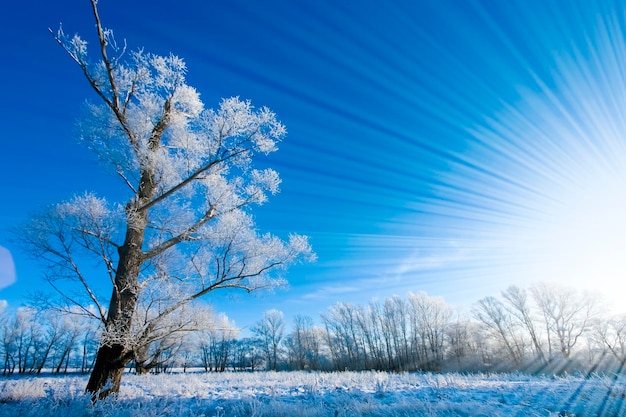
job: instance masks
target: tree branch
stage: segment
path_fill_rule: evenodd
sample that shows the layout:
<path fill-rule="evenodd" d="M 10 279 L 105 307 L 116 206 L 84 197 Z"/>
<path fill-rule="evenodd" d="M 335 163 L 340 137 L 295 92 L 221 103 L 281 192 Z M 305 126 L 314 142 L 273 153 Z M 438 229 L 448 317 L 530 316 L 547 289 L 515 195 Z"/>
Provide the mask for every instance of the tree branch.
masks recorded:
<path fill-rule="evenodd" d="M 198 230 L 202 226 L 215 217 L 217 210 L 215 205 L 211 205 L 209 209 L 202 218 L 183 232 L 163 242 L 159 245 L 148 251 L 143 253 L 143 259 L 146 260 L 151 259 L 168 249 L 184 241 L 190 240 L 190 236 Z"/>
<path fill-rule="evenodd" d="M 114 69 L 107 55 L 107 41 L 101 23 L 97 6 L 97 0 L 91 0 L 92 9 L 96 23 L 100 47 L 100 52 L 107 70 L 112 97 L 112 103 L 115 109 L 120 109 L 117 86 L 114 77 Z"/>
<path fill-rule="evenodd" d="M 98 309 L 100 316 L 96 315 L 83 305 L 68 295 L 66 291 L 63 291 L 57 287 L 54 283 L 51 278 L 46 278 L 46 280 L 49 284 L 61 297 L 67 301 L 72 305 L 79 308 L 83 313 L 89 317 L 95 318 L 103 323 L 107 322 L 102 310 Z M 60 308 L 59 306 L 59 310 L 63 310 Z"/>

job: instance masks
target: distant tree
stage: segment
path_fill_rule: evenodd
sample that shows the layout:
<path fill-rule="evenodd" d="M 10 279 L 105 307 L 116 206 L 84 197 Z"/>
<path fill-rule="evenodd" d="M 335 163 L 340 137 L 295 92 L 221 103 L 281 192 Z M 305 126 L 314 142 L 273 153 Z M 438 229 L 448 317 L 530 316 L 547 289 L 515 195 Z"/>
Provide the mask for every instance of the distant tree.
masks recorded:
<path fill-rule="evenodd" d="M 83 374 L 87 374 L 92 370 L 98 347 L 99 334 L 101 323 L 90 319 L 83 319 L 83 333 L 81 334 L 79 350 L 80 350 L 80 372 Z"/>
<path fill-rule="evenodd" d="M 505 307 L 502 302 L 494 297 L 489 296 L 482 299 L 477 302 L 473 310 L 473 315 L 495 339 L 502 348 L 507 356 L 516 366 L 520 365 L 524 355 L 524 343 L 510 314 Z"/>
<path fill-rule="evenodd" d="M 446 332 L 450 324 L 453 312 L 451 307 L 440 297 L 433 297 L 424 292 L 413 293 L 409 292 L 408 297 L 410 309 L 411 322 L 416 336 L 416 345 L 421 346 L 419 362 L 421 369 L 430 370 L 441 370 L 444 359 L 446 335 Z"/>
<path fill-rule="evenodd" d="M 86 389 L 96 400 L 118 391 L 123 371 L 153 332 L 186 304 L 219 288 L 239 288 L 248 292 L 283 284 L 278 270 L 296 261 L 313 258 L 306 236 L 291 235 L 286 243 L 274 236 L 258 234 L 248 209 L 251 205 L 266 202 L 268 194 L 278 193 L 279 175 L 272 169 L 252 170 L 251 163 L 255 155 L 273 153 L 286 130 L 268 108 L 255 109 L 249 102 L 234 98 L 223 100 L 217 110 L 206 110 L 198 93 L 185 82 L 186 67 L 183 60 L 173 55 L 159 56 L 143 52 L 128 52 L 125 45 L 117 44 L 112 31 L 102 26 L 96 0 L 90 0 L 96 25 L 99 58 L 92 62 L 87 52 L 87 42 L 77 35 L 68 36 L 61 29 L 53 36 L 79 67 L 101 104 L 89 103 L 79 124 L 80 138 L 121 181 L 127 198 L 124 203 L 118 204 L 88 193 L 51 207 L 36 216 L 18 232 L 26 248 L 46 266 L 46 279 L 69 305 L 75 305 L 102 322 L 102 338 Z M 137 325 L 137 310 L 144 291 L 161 292 L 158 313 Z M 98 292 L 106 281 L 111 287 L 110 297 L 104 297 Z M 86 271 L 94 265 L 94 259 L 103 267 L 101 274 Z"/>
<path fill-rule="evenodd" d="M 526 331 L 532 343 L 533 348 L 538 359 L 543 363 L 547 360 L 540 334 L 536 321 L 533 317 L 533 310 L 528 299 L 527 291 L 517 286 L 511 286 L 501 293 L 509 311 L 512 315 Z"/>
<path fill-rule="evenodd" d="M 54 334 L 59 336 L 56 340 L 50 341 L 54 347 L 51 354 L 53 372 L 58 373 L 66 373 L 72 357 L 72 352 L 78 347 L 78 343 L 84 333 L 88 329 L 86 321 L 83 317 L 70 316 L 69 314 L 60 314 L 55 311 L 44 311 L 48 317 L 47 328 Z"/>
<path fill-rule="evenodd" d="M 19 307 L 16 311 L 13 317 L 11 333 L 14 339 L 14 354 L 18 369 L 18 373 L 23 374 L 27 372 L 32 372 L 36 367 L 38 354 L 37 349 L 42 345 L 41 341 L 43 334 L 43 330 L 40 322 L 37 316 L 37 310 L 30 307 Z"/>
<path fill-rule="evenodd" d="M 251 330 L 256 336 L 262 349 L 265 354 L 266 366 L 268 370 L 278 371 L 278 362 L 283 340 L 285 328 L 284 316 L 282 312 L 276 309 L 272 309 L 265 312 L 263 318 L 256 323 Z"/>
<path fill-rule="evenodd" d="M 13 316 L 4 312 L 0 318 L 0 349 L 2 353 L 3 367 L 3 376 L 8 376 L 13 374 L 17 365 L 16 354 L 16 347 L 17 329 L 13 322 Z"/>
<path fill-rule="evenodd" d="M 135 350 L 134 355 L 134 363 L 136 374 L 146 374 L 152 372 L 159 373 L 167 369 L 185 342 L 187 335 L 175 333 L 165 337 L 153 340 L 150 344 L 143 344 L 140 348 Z"/>
<path fill-rule="evenodd" d="M 263 353 L 259 341 L 256 337 L 248 337 L 241 339 L 234 341 L 233 351 L 234 367 L 243 370 L 255 371 L 260 369 L 263 359 Z"/>
<path fill-rule="evenodd" d="M 35 338 L 34 342 L 35 348 L 35 352 L 31 369 L 31 372 L 40 374 L 48 361 L 51 353 L 65 336 L 64 327 L 57 325 L 62 319 L 40 312 L 37 315 L 37 321 L 43 321 L 41 316 L 47 316 L 45 320 L 46 326 L 40 328 L 38 332 L 32 333 Z"/>
<path fill-rule="evenodd" d="M 234 353 L 234 341 L 240 330 L 223 314 L 212 316 L 211 320 L 204 320 L 205 324 L 203 328 L 195 335 L 197 339 L 196 343 L 200 353 L 200 357 L 202 365 L 207 372 L 213 370 L 221 372 L 225 371 L 231 358 Z"/>
<path fill-rule="evenodd" d="M 472 331 L 472 322 L 459 316 L 452 320 L 451 320 L 446 329 L 446 334 L 449 358 L 456 362 L 457 369 L 461 369 L 465 364 L 464 362 L 468 356 L 476 352 L 472 352 L 472 341 L 471 337 Z"/>
<path fill-rule="evenodd" d="M 621 315 L 605 320 L 597 320 L 594 324 L 594 336 L 600 343 L 618 362 L 620 367 L 619 371 L 622 372 L 626 369 L 626 315 Z"/>
<path fill-rule="evenodd" d="M 4 364 L 3 375 L 11 375 L 17 370 L 18 374 L 36 373 L 44 366 L 47 356 L 54 343 L 47 339 L 46 330 L 42 324 L 41 316 L 36 309 L 29 307 L 21 307 L 3 312 L 0 322 L 0 350 L 2 354 Z"/>
<path fill-rule="evenodd" d="M 584 333 L 590 330 L 593 318 L 598 314 L 598 296 L 585 292 L 579 292 L 575 288 L 546 284 L 532 286 L 530 290 L 540 310 L 545 321 L 545 326 L 550 336 L 549 344 L 556 343 L 563 358 L 569 359 L 573 349 L 581 338 Z"/>
<path fill-rule="evenodd" d="M 383 340 L 383 333 L 381 319 L 381 307 L 379 302 L 375 301 L 371 301 L 366 309 L 357 317 L 358 323 L 368 348 L 371 364 L 369 364 L 373 369 L 380 370 L 385 370 L 390 369 L 393 359 L 388 356 L 390 345 Z"/>
<path fill-rule="evenodd" d="M 408 369 L 409 334 L 408 336 L 409 318 L 408 303 L 399 296 L 395 295 L 390 298 L 386 298 L 383 303 L 381 322 L 383 326 L 383 334 L 387 334 L 388 343 L 390 343 L 392 353 L 390 358 L 392 363 L 391 370 L 399 371 Z"/>
<path fill-rule="evenodd" d="M 211 307 L 202 303 L 190 303 L 167 315 L 163 315 L 164 310 L 169 306 L 168 300 L 159 296 L 152 294 L 152 291 L 144 291 L 138 303 L 134 325 L 139 329 L 144 329 L 162 315 L 157 324 L 150 332 L 135 331 L 141 337 L 134 341 L 134 352 L 133 357 L 137 374 L 145 374 L 153 370 L 158 371 L 174 361 L 179 351 L 188 341 L 188 336 L 190 332 L 198 331 L 213 328 L 215 321 L 214 313 Z"/>
<path fill-rule="evenodd" d="M 188 334 L 185 338 L 183 343 L 181 344 L 176 356 L 174 359 L 172 366 L 178 368 L 182 369 L 183 373 L 187 372 L 188 368 L 192 366 L 195 355 L 195 347 L 192 342 L 192 334 Z"/>
<path fill-rule="evenodd" d="M 292 330 L 285 339 L 285 344 L 287 348 L 291 364 L 292 369 L 302 370 L 307 369 L 317 369 L 320 361 L 320 342 L 311 317 L 302 315 L 296 315 L 293 322 Z"/>
<path fill-rule="evenodd" d="M 331 354 L 331 358 L 337 370 L 342 370 L 346 369 L 359 370 L 363 369 L 366 359 L 365 342 L 360 326 L 362 314 L 362 308 L 349 303 L 339 302 L 328 309 L 328 313 L 321 316 L 326 329 L 325 340 Z"/>

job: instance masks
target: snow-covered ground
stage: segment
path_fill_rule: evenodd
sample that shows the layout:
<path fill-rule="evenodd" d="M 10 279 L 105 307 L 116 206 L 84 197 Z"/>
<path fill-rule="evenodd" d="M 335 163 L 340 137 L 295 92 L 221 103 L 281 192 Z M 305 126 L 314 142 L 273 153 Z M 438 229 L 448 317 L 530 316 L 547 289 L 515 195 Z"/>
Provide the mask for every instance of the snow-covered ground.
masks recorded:
<path fill-rule="evenodd" d="M 393 374 L 372 372 L 318 373 L 295 372 L 287 373 L 252 373 L 131 375 L 124 375 L 120 395 L 92 406 L 83 392 L 87 377 L 72 376 L 0 379 L 0 416 L 64 416 L 68 417 L 83 416 L 207 416 L 282 416 L 286 417 L 317 416 L 541 416 L 626 416 L 626 379 L 601 376 L 587 378 L 575 376 L 555 377 L 535 377 L 519 374 L 507 375 L 413 374 Z"/>

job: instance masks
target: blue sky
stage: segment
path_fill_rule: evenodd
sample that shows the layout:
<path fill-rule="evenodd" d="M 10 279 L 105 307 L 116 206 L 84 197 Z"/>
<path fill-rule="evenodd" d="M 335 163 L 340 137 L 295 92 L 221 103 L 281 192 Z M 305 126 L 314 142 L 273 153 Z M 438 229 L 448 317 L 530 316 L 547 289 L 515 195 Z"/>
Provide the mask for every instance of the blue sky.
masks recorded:
<path fill-rule="evenodd" d="M 609 297 L 626 289 L 620 286 L 626 274 L 626 143 L 625 6 L 617 1 L 522 0 L 504 1 L 242 1 L 144 1 L 100 0 L 101 18 L 130 48 L 180 56 L 188 62 L 188 83 L 198 89 L 207 107 L 216 106 L 221 98 L 237 95 L 273 109 L 289 131 L 278 152 L 258 163 L 276 168 L 282 176 L 281 193 L 254 212 L 259 228 L 285 237 L 291 231 L 309 235 L 319 261 L 289 270 L 289 288 L 256 295 L 215 293 L 206 299 L 242 326 L 249 326 L 269 307 L 316 317 L 337 301 L 366 303 L 371 299 L 422 290 L 464 307 L 513 283 L 525 285 L 547 280 L 603 291 Z M 24 221 L 31 212 L 89 189 L 115 199 L 120 187 L 73 138 L 73 125 L 85 99 L 96 99 L 77 68 L 47 32 L 62 22 L 65 31 L 93 39 L 94 29 L 88 0 L 17 2 L 0 17 L 3 93 L 0 118 L 3 127 L 0 157 L 0 247 L 1 279 L 10 279 L 10 252 L 15 264 L 17 282 L 0 290 L 0 298 L 19 305 L 30 290 L 45 289 L 41 271 L 15 246 L 7 229 Z"/>

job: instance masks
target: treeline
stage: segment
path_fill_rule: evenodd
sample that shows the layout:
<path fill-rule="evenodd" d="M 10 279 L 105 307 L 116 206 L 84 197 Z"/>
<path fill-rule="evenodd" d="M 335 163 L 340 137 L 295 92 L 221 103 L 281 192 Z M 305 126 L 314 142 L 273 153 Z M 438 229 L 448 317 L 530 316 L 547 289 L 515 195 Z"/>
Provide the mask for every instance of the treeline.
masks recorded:
<path fill-rule="evenodd" d="M 354 370 L 404 371 L 510 371 L 541 372 L 602 371 L 621 372 L 626 362 L 626 316 L 608 317 L 598 298 L 571 288 L 542 284 L 525 289 L 512 285 L 497 297 L 487 297 L 476 302 L 470 312 L 458 313 L 440 297 L 434 297 L 422 292 L 410 293 L 405 297 L 395 296 L 363 305 L 338 303 L 322 314 L 317 324 L 310 316 L 297 315 L 289 325 L 280 310 L 269 310 L 251 329 L 251 336 L 242 338 L 238 329 L 223 315 L 212 314 L 210 320 L 201 320 L 206 325 L 193 331 L 173 332 L 137 349 L 132 366 L 139 373 L 200 368 L 207 372 L 270 370 L 318 370 L 331 371 Z M 100 328 L 82 316 L 23 307 L 13 311 L 5 311 L 0 319 L 0 354 L 3 361 L 3 375 L 37 373 L 47 370 L 56 373 L 72 371 L 88 373 L 93 365 Z M 198 306 L 198 313 L 207 316 L 207 308 Z"/>
<path fill-rule="evenodd" d="M 2 361 L 2 375 L 6 376 L 14 373 L 25 374 L 39 374 L 45 369 L 57 373 L 66 373 L 70 370 L 77 370 L 85 374 L 91 370 L 94 354 L 97 348 L 97 335 L 99 330 L 96 323 L 81 316 L 61 314 L 51 310 L 40 310 L 28 307 L 22 307 L 12 311 L 3 311 L 0 317 L 0 357 Z"/>

